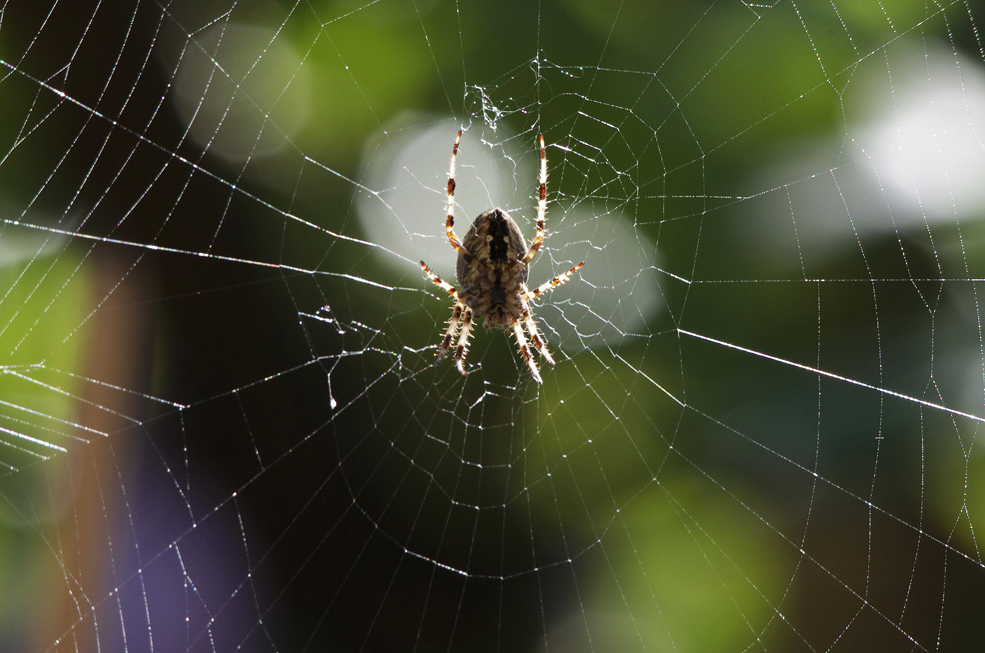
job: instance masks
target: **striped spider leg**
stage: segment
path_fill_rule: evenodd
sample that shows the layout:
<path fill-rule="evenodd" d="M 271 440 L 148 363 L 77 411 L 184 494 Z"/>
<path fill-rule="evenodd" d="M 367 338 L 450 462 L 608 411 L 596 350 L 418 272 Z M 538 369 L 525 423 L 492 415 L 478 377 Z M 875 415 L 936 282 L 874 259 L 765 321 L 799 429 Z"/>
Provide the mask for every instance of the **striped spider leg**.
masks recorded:
<path fill-rule="evenodd" d="M 473 323 L 472 319 L 473 313 L 472 309 L 462 302 L 458 292 L 455 288 L 443 280 L 430 270 L 424 262 L 420 260 L 420 265 L 427 276 L 431 281 L 450 294 L 455 300 L 453 312 L 437 355 L 436 365 L 440 364 L 444 358 L 456 334 L 461 326 L 461 332 L 454 356 L 456 366 L 463 375 L 467 374 L 464 367 L 470 333 Z"/>
<path fill-rule="evenodd" d="M 570 270 L 541 285 L 532 291 L 526 289 L 517 297 L 522 309 L 522 318 L 527 330 L 530 334 L 531 341 L 545 360 L 553 366 L 555 363 L 548 350 L 545 342 L 537 327 L 529 308 L 529 302 L 548 292 L 562 285 L 572 277 L 584 264 L 583 261 Z M 535 369 L 535 363 L 528 359 L 527 361 L 536 379 L 538 376 Z M 524 352 L 521 346 L 521 355 Z"/>

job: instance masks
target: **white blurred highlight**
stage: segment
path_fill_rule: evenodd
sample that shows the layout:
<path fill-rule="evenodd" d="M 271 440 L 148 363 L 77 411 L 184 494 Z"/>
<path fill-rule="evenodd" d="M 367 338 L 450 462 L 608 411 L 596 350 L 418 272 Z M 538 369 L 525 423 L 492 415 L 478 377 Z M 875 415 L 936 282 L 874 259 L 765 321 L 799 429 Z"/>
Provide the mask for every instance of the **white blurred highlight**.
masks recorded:
<path fill-rule="evenodd" d="M 875 109 L 868 125 L 861 130 L 857 139 L 888 194 L 910 206 L 909 215 L 926 215 L 929 220 L 952 219 L 977 214 L 985 204 L 985 69 L 945 46 L 909 50 L 892 57 L 891 89 L 874 84 L 882 101 L 871 105 Z"/>
<path fill-rule="evenodd" d="M 220 22 L 197 33 L 191 41 L 179 42 L 164 39 L 156 50 L 161 66 L 169 75 L 178 63 L 174 76 L 172 100 L 179 116 L 188 129 L 188 136 L 198 147 L 231 163 L 244 163 L 249 160 L 273 155 L 285 150 L 308 121 L 311 109 L 310 80 L 301 58 L 288 43 L 285 37 L 266 27 Z"/>

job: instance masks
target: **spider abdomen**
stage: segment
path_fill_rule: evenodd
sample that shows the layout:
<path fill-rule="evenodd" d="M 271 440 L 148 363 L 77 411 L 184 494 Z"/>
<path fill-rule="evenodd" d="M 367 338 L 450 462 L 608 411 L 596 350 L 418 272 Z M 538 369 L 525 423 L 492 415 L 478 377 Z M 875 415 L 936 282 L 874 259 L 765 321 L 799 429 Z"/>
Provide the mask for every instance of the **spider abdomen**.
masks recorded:
<path fill-rule="evenodd" d="M 463 302 L 473 309 L 476 318 L 483 317 L 485 328 L 512 328 L 512 318 L 521 315 L 517 296 L 528 277 L 528 267 L 521 261 L 527 250 L 527 244 L 516 223 L 506 212 L 497 208 L 485 212 L 477 217 L 463 239 L 462 246 L 480 265 L 472 264 L 464 254 L 459 255 L 457 263 L 457 278 L 463 289 Z"/>
<path fill-rule="evenodd" d="M 479 260 L 487 268 L 487 272 L 497 271 L 505 273 L 514 271 L 519 274 L 521 283 L 526 283 L 528 273 L 526 265 L 517 265 L 527 250 L 527 244 L 516 223 L 506 212 L 497 208 L 485 212 L 477 217 L 462 240 L 462 245 L 474 258 Z M 479 271 L 469 263 L 465 256 L 460 254 L 457 263 L 457 275 L 459 283 L 465 288 L 473 284 L 480 275 Z"/>

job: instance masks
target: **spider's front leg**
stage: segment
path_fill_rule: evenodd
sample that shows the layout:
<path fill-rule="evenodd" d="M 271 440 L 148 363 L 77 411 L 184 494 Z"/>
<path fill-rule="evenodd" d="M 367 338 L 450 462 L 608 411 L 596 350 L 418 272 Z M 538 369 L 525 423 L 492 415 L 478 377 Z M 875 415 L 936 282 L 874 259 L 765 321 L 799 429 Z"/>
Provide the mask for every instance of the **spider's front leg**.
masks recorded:
<path fill-rule="evenodd" d="M 461 326 L 461 332 L 454 356 L 457 368 L 463 375 L 467 374 L 464 365 L 472 323 L 473 310 L 463 303 L 457 290 L 432 272 L 424 262 L 420 261 L 420 266 L 430 280 L 451 295 L 455 300 L 452 318 L 449 321 L 448 326 L 439 349 L 435 365 L 439 365 L 445 357 L 456 334 Z"/>
<path fill-rule="evenodd" d="M 461 307 L 464 307 L 461 323 L 461 331 L 454 357 L 457 368 L 462 375 L 467 375 L 464 365 L 467 352 L 470 333 L 473 323 L 472 319 L 473 315 L 472 309 L 460 303 L 455 306 L 455 314 L 457 315 Z"/>
<path fill-rule="evenodd" d="M 540 333 L 533 318 L 526 300 L 518 294 L 517 299 L 520 306 L 523 322 L 530 336 L 531 342 L 541 355 L 553 367 L 555 363 L 547 347 L 543 337 Z"/>
<path fill-rule="evenodd" d="M 535 381 L 539 384 L 543 383 L 538 367 L 529 350 L 520 321 L 514 317 L 512 320 L 512 326 L 518 345 L 520 352 L 527 364 Z"/>
<path fill-rule="evenodd" d="M 439 351 L 436 354 L 435 366 L 440 365 L 446 354 L 460 326 L 463 312 L 461 303 L 456 303 L 454 307 L 452 317 L 448 323 L 448 327 L 440 345 Z"/>

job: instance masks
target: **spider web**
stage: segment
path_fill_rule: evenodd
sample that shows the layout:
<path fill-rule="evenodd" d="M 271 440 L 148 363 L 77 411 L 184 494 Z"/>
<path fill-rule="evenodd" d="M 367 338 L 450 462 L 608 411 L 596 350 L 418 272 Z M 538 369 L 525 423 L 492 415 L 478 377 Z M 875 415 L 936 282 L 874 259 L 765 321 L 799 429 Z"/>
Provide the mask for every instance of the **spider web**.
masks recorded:
<path fill-rule="evenodd" d="M 698 651 L 967 650 L 980 640 L 985 570 L 978 540 L 985 508 L 985 463 L 978 438 L 985 415 L 985 349 L 977 291 L 984 279 L 985 69 L 978 5 L 968 2 L 563 2 L 528 6 L 434 0 L 416 2 L 8 0 L 0 4 L 0 539 L 0 648 L 7 650 L 353 650 Z M 534 231 L 539 133 L 549 145 L 547 239 L 530 272 L 531 287 L 586 261 L 580 274 L 536 303 L 535 316 L 557 363 L 536 385 L 510 336 L 476 328 L 464 378 L 450 364 L 432 365 L 452 302 L 420 273 L 419 259 L 453 281 L 455 257 L 443 231 L 446 175 L 452 141 L 462 127 L 456 198 L 459 235 L 476 215 L 497 205 L 510 212 L 529 241 Z"/>

